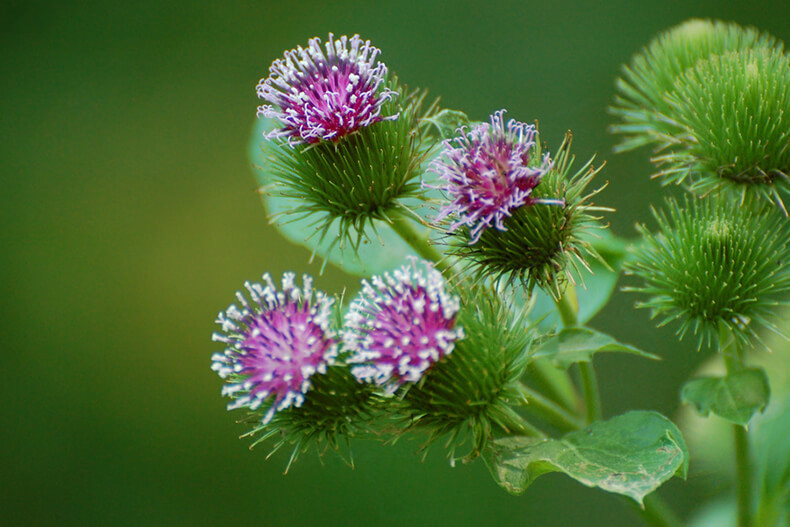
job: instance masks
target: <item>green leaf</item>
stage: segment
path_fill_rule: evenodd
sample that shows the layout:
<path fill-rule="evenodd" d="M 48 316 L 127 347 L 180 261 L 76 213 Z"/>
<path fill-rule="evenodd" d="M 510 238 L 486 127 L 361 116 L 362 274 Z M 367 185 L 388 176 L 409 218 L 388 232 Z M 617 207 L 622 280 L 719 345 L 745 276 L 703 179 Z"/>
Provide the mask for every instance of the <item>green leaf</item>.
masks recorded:
<path fill-rule="evenodd" d="M 449 139 L 458 135 L 457 130 L 463 126 L 469 126 L 470 122 L 468 117 L 464 112 L 448 109 L 443 109 L 434 116 L 423 121 L 434 126 L 438 134 L 441 139 Z"/>
<path fill-rule="evenodd" d="M 580 270 L 582 283 L 575 287 L 579 306 L 578 319 L 579 323 L 583 324 L 588 321 L 606 305 L 614 291 L 623 264 L 626 258 L 628 241 L 614 235 L 607 229 L 596 229 L 595 231 L 601 238 L 591 238 L 589 242 L 605 261 L 606 265 L 596 259 L 589 260 L 590 272 L 585 269 Z M 562 325 L 561 320 L 551 296 L 540 289 L 534 290 L 535 302 L 530 318 L 534 320 L 540 320 L 540 327 L 545 330 Z"/>
<path fill-rule="evenodd" d="M 574 327 L 565 329 L 543 341 L 532 354 L 533 359 L 549 359 L 558 367 L 564 369 L 577 362 L 590 362 L 594 354 L 600 352 L 619 352 L 628 353 L 655 360 L 661 360 L 658 356 L 648 353 L 630 345 L 619 343 L 611 336 L 586 327 Z"/>
<path fill-rule="evenodd" d="M 496 482 L 510 493 L 521 494 L 540 475 L 550 472 L 561 472 L 585 485 L 628 496 L 641 504 L 645 496 L 675 475 L 685 478 L 688 467 L 688 451 L 678 428 L 663 415 L 650 411 L 632 411 L 605 421 L 596 421 L 584 430 L 572 432 L 560 439 L 537 440 L 533 438 L 513 437 L 499 439 L 482 454 Z"/>
<path fill-rule="evenodd" d="M 273 223 L 285 238 L 292 242 L 305 247 L 316 255 L 332 263 L 350 274 L 366 276 L 393 269 L 405 261 L 407 255 L 414 254 L 410 247 L 385 223 L 379 221 L 374 230 L 370 225 L 364 231 L 358 246 L 354 247 L 345 240 L 341 244 L 339 222 L 334 223 L 323 238 L 315 226 L 321 225 L 321 213 L 295 216 L 289 216 L 288 212 L 294 210 L 299 204 L 297 200 L 278 195 L 275 188 L 271 188 L 273 183 L 272 166 L 270 159 L 273 149 L 283 147 L 276 143 L 265 139 L 262 135 L 277 125 L 274 119 L 258 118 L 249 147 L 249 154 L 256 179 L 262 188 L 262 199 L 266 210 Z"/>
<path fill-rule="evenodd" d="M 686 383 L 682 389 L 681 398 L 683 403 L 691 404 L 700 415 L 705 416 L 713 414 L 733 423 L 746 426 L 755 414 L 762 411 L 769 402 L 770 390 L 767 376 L 763 369 L 747 369 L 721 377 L 707 377 L 694 379 Z"/>

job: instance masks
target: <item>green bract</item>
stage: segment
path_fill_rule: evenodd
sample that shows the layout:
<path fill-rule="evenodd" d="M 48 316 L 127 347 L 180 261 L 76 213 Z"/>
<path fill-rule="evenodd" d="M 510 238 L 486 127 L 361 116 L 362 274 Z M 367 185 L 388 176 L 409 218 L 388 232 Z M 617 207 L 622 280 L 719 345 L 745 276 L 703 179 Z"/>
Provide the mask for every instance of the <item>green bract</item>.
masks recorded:
<path fill-rule="evenodd" d="M 616 147 L 616 151 L 627 151 L 650 143 L 663 142 L 659 135 L 676 131 L 670 107 L 665 97 L 672 91 L 675 81 L 684 71 L 693 66 L 700 60 L 729 51 L 781 47 L 774 37 L 751 28 L 742 28 L 736 24 L 717 21 L 692 19 L 666 31 L 655 38 L 639 53 L 635 55 L 628 66 L 623 66 L 622 75 L 616 82 L 618 94 L 610 111 L 621 119 L 622 123 L 611 126 L 612 132 L 625 135 L 621 144 Z"/>
<path fill-rule="evenodd" d="M 339 242 L 346 240 L 357 246 L 364 237 L 365 229 L 373 220 L 390 221 L 392 213 L 402 207 L 401 199 L 417 196 L 420 189 L 419 176 L 430 149 L 419 122 L 434 112 L 433 104 L 426 112 L 422 110 L 425 92 L 407 92 L 405 87 L 395 87 L 400 90 L 399 95 L 383 104 L 383 113 L 390 115 L 399 114 L 397 119 L 377 122 L 337 140 L 308 145 L 289 145 L 283 142 L 271 149 L 269 170 L 273 183 L 262 191 L 298 201 L 298 205 L 287 213 L 291 220 L 312 215 L 319 236 L 325 236 L 333 224 L 339 225 Z"/>
<path fill-rule="evenodd" d="M 251 412 L 243 422 L 254 424 L 253 428 L 244 435 L 254 439 L 251 448 L 268 440 L 273 441 L 270 455 L 284 447 L 291 445 L 292 451 L 288 466 L 302 453 L 315 446 L 320 454 L 329 448 L 339 451 L 341 442 L 347 444 L 350 438 L 367 431 L 367 424 L 372 418 L 380 401 L 369 386 L 357 382 L 347 366 L 339 364 L 328 368 L 325 374 L 315 375 L 311 378 L 312 384 L 301 406 L 289 408 L 276 414 L 268 424 L 261 424 L 261 412 Z"/>
<path fill-rule="evenodd" d="M 690 330 L 699 336 L 699 344 L 710 344 L 722 327 L 728 328 L 741 345 L 751 343 L 761 327 L 775 330 L 776 306 L 790 293 L 790 274 L 786 265 L 790 254 L 787 243 L 787 232 L 780 216 L 771 210 L 758 210 L 753 206 L 735 204 L 728 200 L 709 198 L 705 200 L 685 198 L 682 205 L 670 199 L 666 212 L 653 211 L 659 228 L 655 235 L 642 226 L 638 227 L 645 238 L 633 260 L 627 265 L 628 271 L 644 279 L 644 285 L 628 289 L 646 294 L 651 298 L 637 306 L 651 308 L 652 316 L 661 318 L 661 326 L 675 320 L 681 324 L 677 332 L 681 338 Z"/>
<path fill-rule="evenodd" d="M 790 59 L 780 50 L 762 49 L 728 53 L 702 61 L 679 77 L 672 93 L 666 100 L 682 132 L 666 138 L 667 151 L 655 160 L 666 167 L 659 173 L 667 182 L 688 183 L 692 191 L 703 194 L 722 189 L 737 193 L 742 200 L 748 193 L 772 199 L 784 209 L 780 193 L 790 193 Z"/>
<path fill-rule="evenodd" d="M 492 290 L 480 287 L 461 292 L 461 310 L 457 317 L 457 324 L 464 330 L 464 338 L 457 340 L 453 352 L 432 367 L 421 382 L 411 387 L 403 398 L 409 418 L 410 428 L 429 432 L 428 444 L 448 434 L 449 458 L 454 461 L 456 448 L 469 442 L 473 445 L 467 459 L 475 458 L 496 433 L 524 433 L 525 429 L 519 428 L 520 419 L 511 407 L 523 400 L 519 387 L 519 378 L 524 374 L 534 333 L 523 316 L 516 315 Z"/>
<path fill-rule="evenodd" d="M 469 229 L 459 229 L 450 250 L 479 276 L 493 276 L 496 280 L 519 281 L 530 291 L 537 285 L 556 297 L 560 295 L 566 279 L 575 282 L 582 268 L 589 268 L 584 257 L 590 255 L 600 259 L 584 235 L 598 224 L 591 212 L 612 210 L 593 206 L 589 200 L 602 189 L 586 192 L 587 186 L 602 167 L 594 168 L 592 158 L 576 172 L 570 173 L 574 158 L 570 151 L 572 136 L 568 132 L 558 150 L 552 166 L 532 192 L 531 197 L 540 200 L 564 200 L 564 205 L 536 203 L 528 204 L 514 210 L 504 221 L 505 230 L 490 228 L 484 230 L 477 242 L 470 244 Z M 542 159 L 540 141 L 538 137 L 534 159 Z"/>

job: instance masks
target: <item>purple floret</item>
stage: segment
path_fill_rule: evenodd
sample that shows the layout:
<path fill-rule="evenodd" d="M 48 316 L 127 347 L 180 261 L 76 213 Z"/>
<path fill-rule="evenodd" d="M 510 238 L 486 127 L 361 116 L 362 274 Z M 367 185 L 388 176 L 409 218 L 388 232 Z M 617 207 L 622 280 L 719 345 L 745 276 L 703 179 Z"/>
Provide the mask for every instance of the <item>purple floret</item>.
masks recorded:
<path fill-rule="evenodd" d="M 458 297 L 450 295 L 445 291 L 445 282 L 441 274 L 425 262 L 423 271 L 414 262 L 390 273 L 372 277 L 370 282 L 363 280 L 363 290 L 352 304 L 346 317 L 346 329 L 343 334 L 344 344 L 352 353 L 349 362 L 355 365 L 351 371 L 361 382 L 369 382 L 384 386 L 387 391 L 392 392 L 405 382 L 417 382 L 434 363 L 452 352 L 456 340 L 463 338 L 463 329 L 456 326 L 456 315 L 460 306 Z"/>
<path fill-rule="evenodd" d="M 551 167 L 551 161 L 547 153 L 542 159 L 534 159 L 536 130 L 534 126 L 512 120 L 505 125 L 503 118 L 504 109 L 491 115 L 490 123 L 480 123 L 453 139 L 445 141 L 442 154 L 432 165 L 431 170 L 439 175 L 444 184 L 439 186 L 451 201 L 440 210 L 437 221 L 449 217 L 453 219 L 449 227 L 451 232 L 465 226 L 470 229 L 470 244 L 476 243 L 484 230 L 492 226 L 499 230 L 507 230 L 503 222 L 518 208 L 536 203 L 563 204 L 562 200 L 537 199 L 531 196 L 533 190 Z"/>
<path fill-rule="evenodd" d="M 310 144 L 330 140 L 335 141 L 361 128 L 385 119 L 397 119 L 397 115 L 381 117 L 382 105 L 396 93 L 380 85 L 386 81 L 387 67 L 375 59 L 381 51 L 356 35 L 350 38 L 343 36 L 336 40 L 331 33 L 323 51 L 319 37 L 311 38 L 307 48 L 298 47 L 285 53 L 284 58 L 275 60 L 270 67 L 268 77 L 260 81 L 257 87 L 257 96 L 271 104 L 258 107 L 258 115 L 278 119 L 283 126 L 266 134 L 267 138 L 283 137 L 292 145 L 302 143 Z"/>
<path fill-rule="evenodd" d="M 311 386 L 310 377 L 316 373 L 324 373 L 337 355 L 337 343 L 329 324 L 329 318 L 333 301 L 321 292 L 312 290 L 312 279 L 305 274 L 303 290 L 294 286 L 294 273 L 284 273 L 282 281 L 282 291 L 278 291 L 268 274 L 262 275 L 266 285 L 245 283 L 249 299 L 240 292 L 236 295 L 242 308 L 232 304 L 218 315 L 217 322 L 223 329 L 213 335 L 213 340 L 225 343 L 227 347 L 222 353 L 212 355 L 212 369 L 229 382 L 222 387 L 222 394 L 235 399 L 227 405 L 229 410 L 246 406 L 253 411 L 268 402 L 268 408 L 263 418 L 263 424 L 268 423 L 276 412 L 292 406 L 300 406 Z"/>

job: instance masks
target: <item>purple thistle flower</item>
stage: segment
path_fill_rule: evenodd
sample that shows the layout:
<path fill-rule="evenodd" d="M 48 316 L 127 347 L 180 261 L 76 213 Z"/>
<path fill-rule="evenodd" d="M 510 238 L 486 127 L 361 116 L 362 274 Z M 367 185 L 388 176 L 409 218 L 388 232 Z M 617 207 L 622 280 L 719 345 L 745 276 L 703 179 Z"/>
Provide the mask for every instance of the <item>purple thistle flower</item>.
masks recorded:
<path fill-rule="evenodd" d="M 335 140 L 378 121 L 396 119 L 398 115 L 384 117 L 380 115 L 383 104 L 396 93 L 386 88 L 379 90 L 387 75 L 387 67 L 375 59 L 381 51 L 356 35 L 352 37 L 342 36 L 337 41 L 331 32 L 324 52 L 321 47 L 321 40 L 317 37 L 310 40 L 306 49 L 301 47 L 285 52 L 284 58 L 275 60 L 269 68 L 269 76 L 258 83 L 257 95 L 271 104 L 258 107 L 258 115 L 278 119 L 284 126 L 265 135 L 268 139 L 285 136 L 289 144 L 316 143 L 326 140 Z"/>
<path fill-rule="evenodd" d="M 463 338 L 463 329 L 454 325 L 460 305 L 460 299 L 445 292 L 445 282 L 441 274 L 424 261 L 425 271 L 417 267 L 415 258 L 412 263 L 392 272 L 372 277 L 371 281 L 363 280 L 363 290 L 352 304 L 346 317 L 346 329 L 343 334 L 344 345 L 353 353 L 347 362 L 358 364 L 352 368 L 352 373 L 358 380 L 382 385 L 392 394 L 403 382 L 417 382 L 431 365 L 452 352 L 456 340 Z"/>
<path fill-rule="evenodd" d="M 227 347 L 223 352 L 212 355 L 212 369 L 229 382 L 222 387 L 222 395 L 235 398 L 228 406 L 229 410 L 244 407 L 255 410 L 267 401 L 272 400 L 262 420 L 267 424 L 276 412 L 292 406 L 300 406 L 311 386 L 310 377 L 316 373 L 325 373 L 327 366 L 332 364 L 337 352 L 338 344 L 328 322 L 334 301 L 322 292 L 312 290 L 312 277 L 304 276 L 302 290 L 294 285 L 295 273 L 284 273 L 282 280 L 282 291 L 278 291 L 268 274 L 263 275 L 266 286 L 256 283 L 245 282 L 250 301 L 240 291 L 235 294 L 242 307 L 231 304 L 225 311 L 220 312 L 216 321 L 222 328 L 221 332 L 214 333 L 213 340 L 225 343 Z"/>
<path fill-rule="evenodd" d="M 449 197 L 451 203 L 442 207 L 436 221 L 452 216 L 458 217 L 448 226 L 451 232 L 464 225 L 470 228 L 470 245 L 476 243 L 485 229 L 492 226 L 499 230 L 507 230 L 503 223 L 516 208 L 537 203 L 564 205 L 564 200 L 537 199 L 530 195 L 552 165 L 547 153 L 542 160 L 534 160 L 536 127 L 510 119 L 505 127 L 503 116 L 505 110 L 499 110 L 491 116 L 489 123 L 476 124 L 468 133 L 459 128 L 460 136 L 444 142 L 444 148 L 441 156 L 433 162 L 431 169 L 446 183 L 438 187 Z"/>

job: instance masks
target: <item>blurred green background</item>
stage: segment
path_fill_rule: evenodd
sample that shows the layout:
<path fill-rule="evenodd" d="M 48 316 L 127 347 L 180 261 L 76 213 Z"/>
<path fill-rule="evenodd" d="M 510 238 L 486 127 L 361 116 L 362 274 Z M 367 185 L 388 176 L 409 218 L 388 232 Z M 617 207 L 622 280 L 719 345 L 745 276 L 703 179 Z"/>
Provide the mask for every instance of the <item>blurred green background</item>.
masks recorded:
<path fill-rule="evenodd" d="M 5 0 L 0 7 L 0 121 L 3 125 L 0 146 L 0 273 L 3 427 L 0 437 L 0 525 L 260 525 L 273 526 L 414 525 L 630 526 L 640 524 L 618 498 L 585 488 L 560 475 L 544 476 L 522 497 L 511 497 L 495 486 L 481 462 L 451 469 L 438 449 L 420 464 L 414 442 L 392 447 L 356 442 L 354 471 L 330 454 L 322 465 L 315 456 L 305 456 L 284 477 L 285 455 L 264 462 L 265 451 L 250 451 L 219 393 L 221 382 L 209 368 L 215 317 L 245 280 L 289 270 L 318 272 L 318 265 L 307 266 L 308 251 L 286 243 L 266 220 L 245 153 L 257 103 L 254 87 L 275 57 L 315 35 L 359 33 L 383 50 L 382 60 L 409 85 L 427 87 L 448 107 L 463 109 L 477 120 L 502 107 L 520 121 L 539 120 L 544 137 L 552 146 L 571 128 L 577 155 L 608 160 L 601 179 L 611 183 L 597 202 L 618 208 L 609 218 L 616 234 L 634 236 L 634 222 L 648 220 L 648 202 L 657 200 L 659 185 L 648 179 L 647 151 L 614 157 L 606 110 L 620 66 L 656 33 L 690 17 L 712 17 L 754 25 L 790 42 L 790 5 L 767 2 L 610 1 L 604 2 L 339 1 L 335 2 L 46 2 Z M 646 313 L 632 310 L 633 298 L 619 294 L 592 325 L 666 358 L 660 364 L 620 355 L 597 360 L 607 416 L 635 407 L 675 414 L 680 384 L 706 356 L 695 352 L 692 341 L 677 345 L 670 330 L 655 330 Z M 688 482 L 672 481 L 663 494 L 684 513 L 726 484 L 695 471 Z M 317 284 L 333 293 L 358 280 L 328 268 Z"/>

